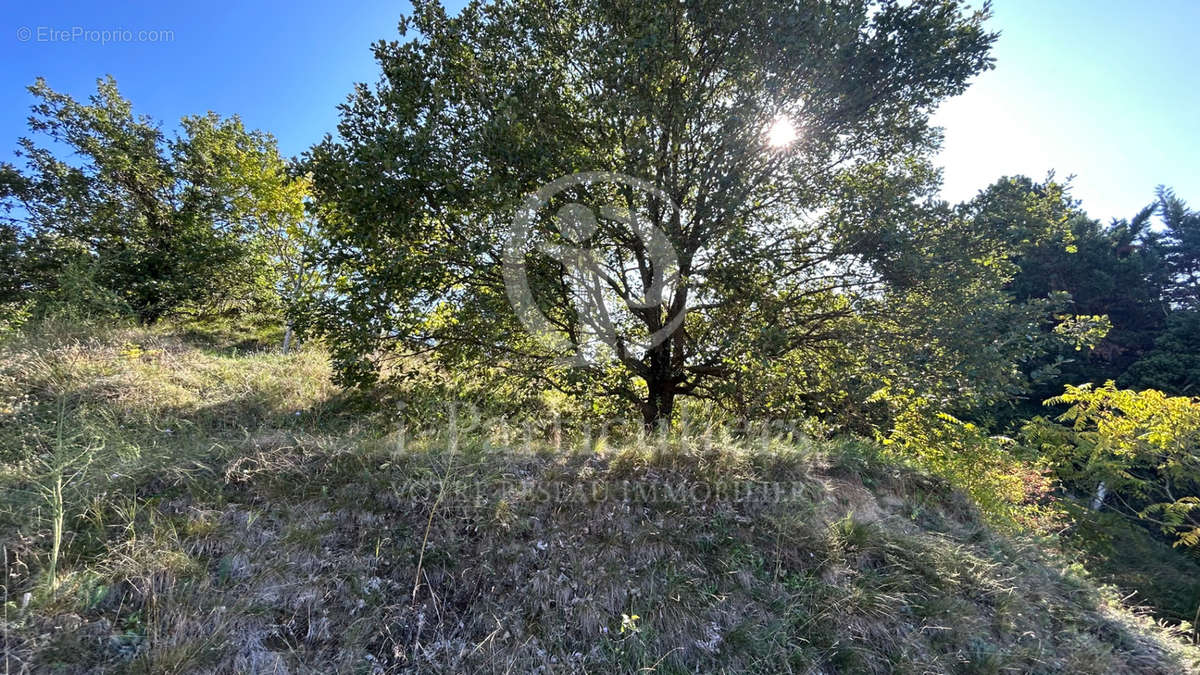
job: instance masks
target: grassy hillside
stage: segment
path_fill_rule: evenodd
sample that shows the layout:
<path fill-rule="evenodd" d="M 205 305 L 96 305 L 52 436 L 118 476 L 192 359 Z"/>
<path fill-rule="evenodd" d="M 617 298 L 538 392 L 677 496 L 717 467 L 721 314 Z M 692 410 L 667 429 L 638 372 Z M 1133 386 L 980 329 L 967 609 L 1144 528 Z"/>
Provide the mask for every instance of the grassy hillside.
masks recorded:
<path fill-rule="evenodd" d="M 1196 651 L 1031 539 L 997 533 L 985 525 L 965 499 L 937 479 L 881 461 L 872 445 L 858 441 L 747 437 L 716 427 L 682 437 L 624 437 L 584 443 L 578 430 L 551 430 L 514 421 L 429 418 L 424 425 L 402 427 L 387 408 L 342 395 L 330 385 L 323 354 L 311 351 L 286 356 L 201 345 L 162 332 L 118 331 L 72 336 L 60 330 L 52 337 L 14 337 L 0 355 L 0 541 L 4 541 L 5 672 L 531 672 L 614 671 L 711 672 L 1182 672 L 1196 667 Z"/>

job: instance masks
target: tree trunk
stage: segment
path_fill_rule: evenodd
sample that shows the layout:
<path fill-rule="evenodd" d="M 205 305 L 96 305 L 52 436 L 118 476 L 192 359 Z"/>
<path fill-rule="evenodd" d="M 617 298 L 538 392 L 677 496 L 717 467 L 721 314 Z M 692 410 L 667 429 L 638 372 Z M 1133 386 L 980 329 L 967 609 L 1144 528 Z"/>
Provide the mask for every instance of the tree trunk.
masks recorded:
<path fill-rule="evenodd" d="M 1102 481 L 1098 484 L 1096 492 L 1091 504 L 1091 509 L 1094 511 L 1098 511 L 1102 508 L 1107 492 L 1106 482 Z"/>
<path fill-rule="evenodd" d="M 303 264 L 301 263 L 294 282 L 293 281 L 290 297 L 285 299 L 285 316 L 299 296 L 302 289 L 302 281 L 305 273 Z M 286 323 L 285 334 L 282 349 L 284 355 L 288 355 L 294 333 L 293 324 L 289 317 Z"/>
<path fill-rule="evenodd" d="M 652 430 L 664 424 L 670 424 L 673 412 L 674 399 L 676 394 L 674 388 L 669 381 L 647 381 L 649 392 L 648 397 L 641 405 L 644 425 L 647 430 Z"/>

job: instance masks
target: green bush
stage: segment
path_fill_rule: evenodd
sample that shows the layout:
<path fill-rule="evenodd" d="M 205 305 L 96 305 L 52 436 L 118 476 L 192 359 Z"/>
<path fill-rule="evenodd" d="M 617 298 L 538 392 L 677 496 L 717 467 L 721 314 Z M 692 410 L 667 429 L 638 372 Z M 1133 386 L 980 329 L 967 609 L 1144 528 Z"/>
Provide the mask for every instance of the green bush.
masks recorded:
<path fill-rule="evenodd" d="M 1053 484 L 1044 463 L 1021 457 L 1020 449 L 1011 439 L 990 435 L 983 428 L 934 409 L 927 401 L 906 401 L 896 417 L 891 432 L 881 440 L 892 454 L 944 478 L 970 495 L 988 519 L 999 525 L 1045 530 L 1062 516 L 1049 499 Z"/>
<path fill-rule="evenodd" d="M 1068 410 L 1057 419 L 1062 425 L 1037 419 L 1026 428 L 1026 435 L 1055 465 L 1059 476 L 1078 492 L 1093 494 L 1093 508 L 1108 507 L 1138 519 L 1176 538 L 1177 544 L 1192 547 L 1200 545 L 1200 415 L 1200 399 L 1168 396 L 1154 389 L 1139 391 L 1118 389 L 1111 380 L 1101 387 L 1068 385 L 1064 394 L 1046 401 L 1047 405 L 1069 405 Z"/>

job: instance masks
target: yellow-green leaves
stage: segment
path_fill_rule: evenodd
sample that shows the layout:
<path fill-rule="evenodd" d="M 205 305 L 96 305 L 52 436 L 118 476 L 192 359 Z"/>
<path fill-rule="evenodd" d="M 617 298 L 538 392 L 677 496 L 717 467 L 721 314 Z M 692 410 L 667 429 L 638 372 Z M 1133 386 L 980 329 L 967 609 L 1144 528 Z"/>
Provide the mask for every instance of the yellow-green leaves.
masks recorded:
<path fill-rule="evenodd" d="M 1167 395 L 1157 390 L 1136 391 L 1119 389 L 1110 381 L 1101 387 L 1068 386 L 1063 395 L 1048 400 L 1046 404 L 1071 406 L 1058 418 L 1074 432 L 1058 444 L 1074 472 L 1076 480 L 1093 484 L 1104 483 L 1106 492 L 1117 495 L 1118 507 L 1129 510 L 1160 528 L 1163 532 L 1176 535 L 1180 545 L 1193 546 L 1200 540 L 1200 521 L 1193 512 L 1198 506 L 1196 495 L 1200 488 L 1200 399 Z"/>

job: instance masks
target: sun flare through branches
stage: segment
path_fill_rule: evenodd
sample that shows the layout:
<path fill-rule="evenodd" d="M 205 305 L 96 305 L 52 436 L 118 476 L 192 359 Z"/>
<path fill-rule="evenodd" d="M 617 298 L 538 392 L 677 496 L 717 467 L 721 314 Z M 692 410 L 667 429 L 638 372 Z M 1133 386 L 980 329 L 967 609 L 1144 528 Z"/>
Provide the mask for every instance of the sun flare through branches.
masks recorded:
<path fill-rule="evenodd" d="M 798 138 L 798 131 L 791 119 L 783 115 L 779 115 L 774 120 L 767 130 L 767 142 L 769 147 L 778 149 L 785 148 L 792 144 Z"/>

